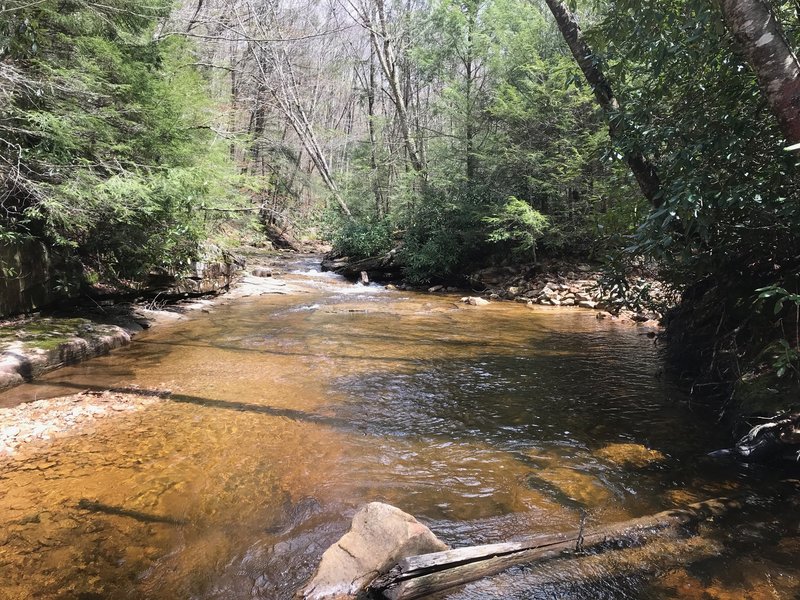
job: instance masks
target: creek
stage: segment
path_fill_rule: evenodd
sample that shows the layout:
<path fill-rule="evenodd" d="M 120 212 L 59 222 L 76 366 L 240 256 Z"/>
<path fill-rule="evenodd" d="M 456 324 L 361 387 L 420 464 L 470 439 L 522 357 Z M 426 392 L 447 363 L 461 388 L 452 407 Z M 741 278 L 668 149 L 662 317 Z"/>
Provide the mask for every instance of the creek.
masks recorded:
<path fill-rule="evenodd" d="M 664 371 L 658 345 L 637 326 L 598 320 L 592 311 L 498 303 L 476 308 L 460 304 L 456 296 L 433 296 L 354 285 L 318 270 L 307 260 L 289 264 L 286 279 L 303 287 L 300 293 L 246 297 L 202 315 L 140 335 L 130 347 L 59 371 L 0 396 L 0 405 L 97 388 L 138 386 L 144 389 L 170 389 L 173 395 L 137 411 L 103 419 L 40 450 L 0 462 L 0 598 L 153 599 L 288 599 L 313 571 L 323 550 L 345 531 L 356 508 L 378 499 L 415 515 L 451 546 L 506 541 L 517 535 L 573 530 L 585 514 L 588 525 L 611 523 L 736 491 L 763 490 L 786 474 L 774 469 L 719 463 L 703 457 L 731 441 Z M 567 573 L 552 573 L 547 584 L 527 588 L 524 569 L 449 593 L 445 598 L 794 598 L 800 589 L 798 522 L 796 505 L 734 522 L 722 534 L 725 552 L 700 564 L 640 573 L 593 573 L 592 583 L 578 585 Z"/>

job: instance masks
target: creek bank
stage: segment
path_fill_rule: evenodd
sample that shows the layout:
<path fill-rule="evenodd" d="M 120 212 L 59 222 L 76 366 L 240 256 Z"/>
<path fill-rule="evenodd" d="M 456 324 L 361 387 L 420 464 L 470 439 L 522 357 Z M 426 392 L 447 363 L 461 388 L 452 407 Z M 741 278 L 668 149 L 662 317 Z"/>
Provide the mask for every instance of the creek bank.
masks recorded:
<path fill-rule="evenodd" d="M 467 283 L 460 285 L 438 284 L 430 286 L 418 286 L 402 281 L 402 250 L 396 248 L 384 255 L 357 260 L 326 255 L 322 262 L 322 270 L 335 272 L 353 281 L 364 280 L 386 283 L 394 289 L 440 293 L 458 293 L 469 292 L 472 299 L 477 291 L 483 299 L 514 301 L 530 305 L 577 307 L 598 311 L 598 317 L 624 322 L 642 323 L 650 327 L 659 327 L 665 309 L 673 304 L 674 300 L 664 284 L 648 274 L 642 274 L 627 281 L 627 287 L 604 285 L 604 275 L 599 266 L 579 262 L 575 263 L 551 262 L 532 265 L 490 267 L 478 270 L 463 278 Z"/>
<path fill-rule="evenodd" d="M 267 294 L 287 294 L 300 288 L 288 284 L 280 278 L 282 262 L 287 256 L 280 254 L 253 255 L 254 265 L 250 267 L 251 275 L 240 271 L 234 275 L 228 272 L 224 277 L 226 285 L 214 285 L 209 290 L 196 282 L 187 288 L 149 300 L 121 301 L 108 291 L 105 297 L 91 300 L 89 304 L 46 314 L 39 313 L 0 321 L 0 392 L 33 380 L 50 371 L 97 356 L 126 345 L 138 334 L 152 327 L 185 319 L 192 313 L 212 311 L 215 305 L 227 303 L 232 300 Z"/>

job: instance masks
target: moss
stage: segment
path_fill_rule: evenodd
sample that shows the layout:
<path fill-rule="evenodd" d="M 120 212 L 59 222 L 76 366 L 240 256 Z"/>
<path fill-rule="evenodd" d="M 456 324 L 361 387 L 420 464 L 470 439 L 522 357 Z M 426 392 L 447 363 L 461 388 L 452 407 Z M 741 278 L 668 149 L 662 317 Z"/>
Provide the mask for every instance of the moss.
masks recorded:
<path fill-rule="evenodd" d="M 54 349 L 76 337 L 85 337 L 89 329 L 95 327 L 89 319 L 83 318 L 52 318 L 48 317 L 6 326 L 0 329 L 0 352 L 12 343 L 21 342 L 24 349 L 40 349 L 48 351 Z"/>
<path fill-rule="evenodd" d="M 71 336 L 64 337 L 60 336 L 55 336 L 45 339 L 37 339 L 36 341 L 28 342 L 25 345 L 26 349 L 41 349 L 47 351 L 54 350 L 58 348 L 62 345 L 70 341 Z"/>

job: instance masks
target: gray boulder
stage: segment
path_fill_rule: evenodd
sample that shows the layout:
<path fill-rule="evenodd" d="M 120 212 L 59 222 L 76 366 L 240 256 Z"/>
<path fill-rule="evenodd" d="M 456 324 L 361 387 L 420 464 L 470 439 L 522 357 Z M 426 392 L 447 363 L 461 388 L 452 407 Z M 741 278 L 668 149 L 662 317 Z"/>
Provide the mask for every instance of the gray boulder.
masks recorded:
<path fill-rule="evenodd" d="M 340 539 L 324 552 L 319 566 L 314 576 L 296 596 L 305 600 L 340 600 L 355 599 L 377 576 L 386 573 L 399 559 L 449 549 L 426 526 L 420 523 L 412 516 L 388 504 L 373 502 L 360 509 L 354 516 L 350 530 Z"/>

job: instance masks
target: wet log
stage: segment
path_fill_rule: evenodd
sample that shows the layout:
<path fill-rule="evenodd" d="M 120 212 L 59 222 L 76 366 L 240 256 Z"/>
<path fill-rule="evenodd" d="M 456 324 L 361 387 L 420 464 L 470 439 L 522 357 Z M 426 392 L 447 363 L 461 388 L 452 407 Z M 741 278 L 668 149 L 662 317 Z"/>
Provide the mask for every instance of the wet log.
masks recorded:
<path fill-rule="evenodd" d="M 701 522 L 742 508 L 744 499 L 723 498 L 693 504 L 681 509 L 670 510 L 589 531 L 580 530 L 562 534 L 533 536 L 514 542 L 469 547 L 410 557 L 402 560 L 386 574 L 373 581 L 369 588 L 371 597 L 389 600 L 409 600 L 420 598 L 499 573 L 511 567 L 572 555 L 579 555 L 587 551 L 598 552 L 611 548 L 627 548 L 640 546 L 651 540 L 678 537 Z"/>
<path fill-rule="evenodd" d="M 596 595 L 608 598 L 606 581 L 666 572 L 704 560 L 722 555 L 726 549 L 721 541 L 703 536 L 694 536 L 684 539 L 661 539 L 650 542 L 642 546 L 601 553 L 578 556 L 567 556 L 558 560 L 539 563 L 523 571 L 515 570 L 505 572 L 470 583 L 463 596 L 485 600 L 505 600 L 510 597 L 519 598 L 521 590 L 531 590 L 530 596 L 556 598 L 578 596 L 588 598 L 598 586 L 607 593 Z M 619 597 L 631 597 L 620 592 Z M 576 588 L 581 592 L 575 595 Z M 568 590 L 574 592 L 564 594 Z"/>
<path fill-rule="evenodd" d="M 354 281 L 358 281 L 361 277 L 362 273 L 366 272 L 369 279 L 375 281 L 390 281 L 399 277 L 403 266 L 399 254 L 399 248 L 395 248 L 384 255 L 355 260 L 345 257 L 326 256 L 322 262 L 322 270 L 334 272 Z"/>
<path fill-rule="evenodd" d="M 733 451 L 737 457 L 749 462 L 755 462 L 766 461 L 776 456 L 792 454 L 795 460 L 800 449 L 800 413 L 794 412 L 788 412 L 776 416 L 761 424 L 754 427 L 734 445 Z"/>

